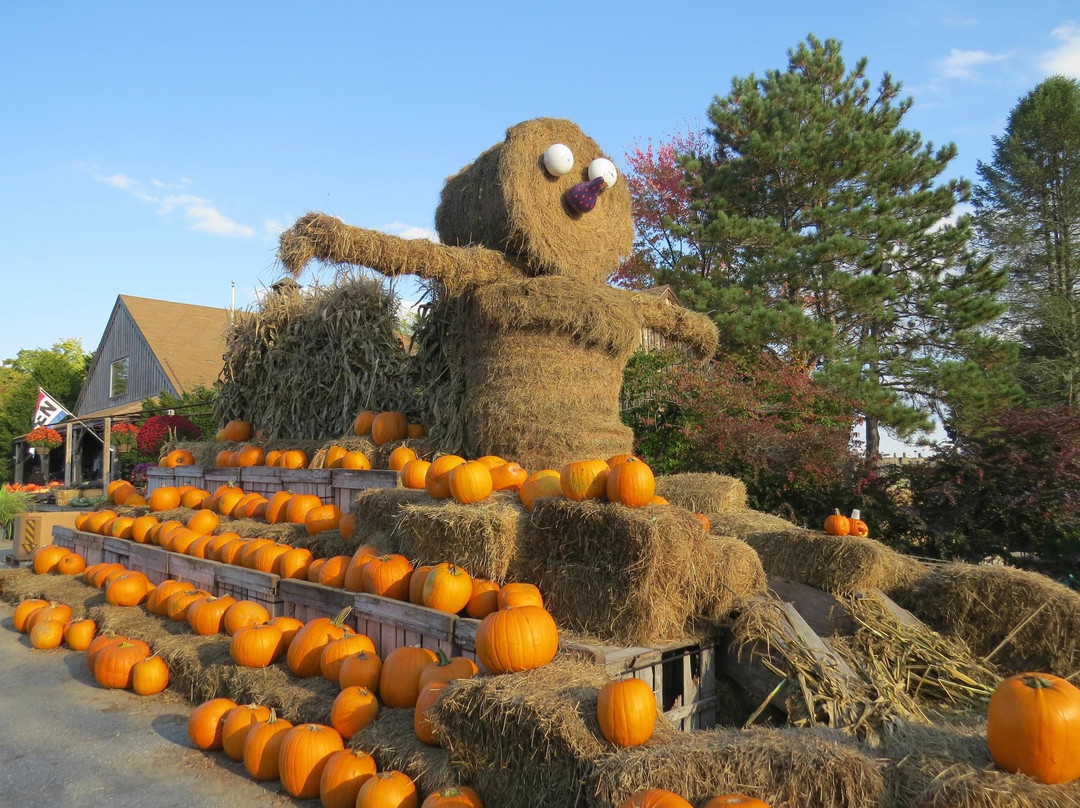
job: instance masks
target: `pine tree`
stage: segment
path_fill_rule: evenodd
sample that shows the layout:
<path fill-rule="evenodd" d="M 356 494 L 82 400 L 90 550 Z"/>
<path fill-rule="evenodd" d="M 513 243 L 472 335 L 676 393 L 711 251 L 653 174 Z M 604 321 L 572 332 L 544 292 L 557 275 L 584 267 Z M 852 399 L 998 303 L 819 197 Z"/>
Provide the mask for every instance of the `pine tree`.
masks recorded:
<path fill-rule="evenodd" d="M 1007 333 L 1021 344 L 1020 380 L 1033 402 L 1044 405 L 1080 406 L 1080 82 L 1057 75 L 1046 80 L 1021 99 L 1011 113 L 1004 135 L 994 138 L 994 155 L 991 164 L 978 163 L 978 172 L 982 182 L 975 191 L 976 223 L 982 247 L 993 256 L 994 263 L 1007 271 L 1009 282 L 1005 297 L 1008 302 Z"/>
<path fill-rule="evenodd" d="M 913 101 L 899 98 L 901 87 L 886 73 L 872 92 L 864 57 L 848 72 L 835 39 L 822 42 L 812 36 L 789 52 L 788 70 L 734 79 L 729 93 L 708 108 L 715 148 L 685 160 L 704 220 L 678 234 L 707 244 L 725 259 L 725 275 L 702 281 L 683 275 L 696 305 L 714 310 L 728 349 L 770 353 L 829 382 L 859 401 L 866 421 L 866 455 L 877 454 L 879 425 L 906 437 L 929 426 L 931 412 L 946 412 L 950 402 L 975 402 L 985 398 L 996 383 L 978 363 L 985 358 L 1003 360 L 999 346 L 979 333 L 979 327 L 999 316 L 1000 275 L 970 251 L 970 217 L 952 217 L 956 204 L 969 200 L 970 185 L 962 180 L 939 181 L 956 150 L 952 143 L 936 150 L 916 132 L 900 126 Z M 945 389 L 946 381 L 972 388 Z"/>

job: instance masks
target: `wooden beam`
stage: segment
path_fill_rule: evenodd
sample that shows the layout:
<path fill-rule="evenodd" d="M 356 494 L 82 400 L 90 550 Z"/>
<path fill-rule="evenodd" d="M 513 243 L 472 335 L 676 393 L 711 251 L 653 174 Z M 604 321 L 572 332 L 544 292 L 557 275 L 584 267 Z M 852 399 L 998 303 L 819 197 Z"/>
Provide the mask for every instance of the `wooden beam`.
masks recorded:
<path fill-rule="evenodd" d="M 843 604 L 833 596 L 816 588 L 778 576 L 769 576 L 768 585 L 779 599 L 794 606 L 805 621 L 819 636 L 826 637 L 837 635 L 850 636 L 856 632 L 857 625 Z"/>

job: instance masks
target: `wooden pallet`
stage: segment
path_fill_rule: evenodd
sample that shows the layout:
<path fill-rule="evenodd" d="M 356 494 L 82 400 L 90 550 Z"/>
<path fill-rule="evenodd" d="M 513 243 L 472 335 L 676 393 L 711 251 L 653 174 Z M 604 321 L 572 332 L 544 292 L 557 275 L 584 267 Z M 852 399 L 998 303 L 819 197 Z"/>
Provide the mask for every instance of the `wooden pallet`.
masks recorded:
<path fill-rule="evenodd" d="M 240 472 L 240 485 L 245 493 L 257 493 L 269 498 L 286 487 L 282 484 L 282 473 L 284 469 L 276 467 L 254 466 L 242 468 Z"/>
<path fill-rule="evenodd" d="M 297 579 L 280 579 L 278 591 L 282 600 L 282 615 L 293 617 L 305 622 L 321 617 L 334 617 L 346 607 L 353 608 L 355 593 L 341 589 Z M 355 617 L 351 613 L 346 623 L 356 629 Z"/>
<path fill-rule="evenodd" d="M 218 596 L 228 595 L 240 600 L 248 600 L 258 603 L 266 608 L 271 617 L 281 616 L 284 611 L 283 600 L 279 590 L 280 576 L 256 570 L 211 561 L 206 563 L 215 564 L 213 593 Z"/>
<path fill-rule="evenodd" d="M 331 469 L 281 469 L 281 481 L 284 489 L 297 494 L 317 495 L 323 502 L 330 503 L 333 499 L 331 488 Z"/>
<path fill-rule="evenodd" d="M 128 567 L 128 562 L 130 555 L 130 548 L 133 543 L 129 540 L 110 537 L 102 537 L 103 541 L 103 561 L 107 563 L 118 563 Z"/>
<path fill-rule="evenodd" d="M 331 479 L 332 503 L 337 505 L 344 513 L 349 511 L 357 494 L 361 491 L 373 488 L 393 488 L 398 486 L 399 478 L 398 472 L 390 470 L 359 470 L 333 469 Z"/>
<path fill-rule="evenodd" d="M 151 583 L 157 585 L 170 578 L 169 569 L 170 553 L 154 545 L 141 544 L 132 542 L 129 548 L 129 555 L 126 565 L 129 569 L 143 573 Z"/>
<path fill-rule="evenodd" d="M 189 582 L 197 588 L 213 593 L 216 579 L 216 566 L 224 566 L 215 562 L 161 550 L 163 552 L 168 553 L 168 571 L 170 579 Z"/>

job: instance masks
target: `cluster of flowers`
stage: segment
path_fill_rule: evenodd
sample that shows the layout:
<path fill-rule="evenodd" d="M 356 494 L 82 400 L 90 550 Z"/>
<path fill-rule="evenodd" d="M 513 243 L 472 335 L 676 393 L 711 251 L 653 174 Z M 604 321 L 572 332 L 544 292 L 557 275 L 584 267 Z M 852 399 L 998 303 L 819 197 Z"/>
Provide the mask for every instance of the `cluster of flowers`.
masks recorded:
<path fill-rule="evenodd" d="M 157 454 L 167 440 L 198 440 L 202 438 L 201 429 L 187 417 L 178 415 L 156 415 L 151 417 L 143 424 L 138 433 L 137 444 L 139 451 L 148 454 Z"/>
<path fill-rule="evenodd" d="M 41 426 L 32 430 L 27 436 L 26 442 L 33 447 L 43 449 L 52 449 L 61 445 L 63 440 L 59 432 L 49 427 Z"/>
<path fill-rule="evenodd" d="M 139 431 L 138 427 L 131 423 L 124 422 L 113 425 L 111 429 L 111 442 L 115 444 L 123 446 L 132 445 L 136 443 Z"/>

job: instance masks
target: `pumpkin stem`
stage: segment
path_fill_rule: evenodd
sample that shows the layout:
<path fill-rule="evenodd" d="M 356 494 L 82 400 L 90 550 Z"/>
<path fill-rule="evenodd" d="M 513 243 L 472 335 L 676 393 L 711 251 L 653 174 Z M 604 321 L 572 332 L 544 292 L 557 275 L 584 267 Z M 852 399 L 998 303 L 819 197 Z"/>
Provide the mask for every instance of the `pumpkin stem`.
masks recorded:
<path fill-rule="evenodd" d="M 1048 679 L 1037 674 L 1029 674 L 1024 676 L 1022 680 L 1025 686 L 1035 689 L 1048 689 L 1053 687 L 1055 684 Z"/>
<path fill-rule="evenodd" d="M 276 723 L 278 720 L 276 712 L 276 708 L 272 707 L 270 709 L 270 716 L 267 723 Z"/>
<path fill-rule="evenodd" d="M 441 666 L 445 666 L 450 664 L 450 659 L 446 654 L 441 648 L 437 648 L 435 651 L 437 658 L 436 664 L 441 667 Z"/>
<path fill-rule="evenodd" d="M 335 617 L 331 622 L 336 626 L 341 627 L 352 610 L 352 606 L 345 606 Z"/>
<path fill-rule="evenodd" d="M 834 508 L 834 515 L 838 517 L 842 516 L 838 508 Z"/>

